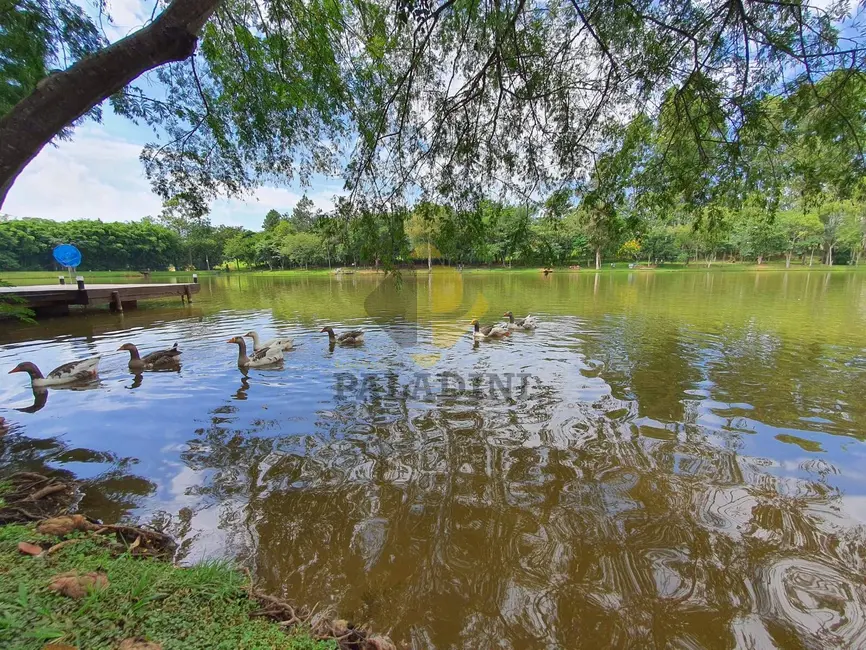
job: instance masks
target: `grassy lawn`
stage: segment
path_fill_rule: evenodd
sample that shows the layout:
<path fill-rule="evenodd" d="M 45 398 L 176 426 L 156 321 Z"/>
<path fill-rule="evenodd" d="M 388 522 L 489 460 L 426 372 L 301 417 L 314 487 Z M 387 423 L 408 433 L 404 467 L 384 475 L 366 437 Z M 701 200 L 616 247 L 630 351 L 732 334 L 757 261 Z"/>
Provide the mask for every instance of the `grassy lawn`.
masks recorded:
<path fill-rule="evenodd" d="M 828 266 L 817 264 L 811 267 L 795 263 L 786 270 L 784 260 L 768 262 L 759 266 L 752 263 L 737 263 L 717 262 L 708 267 L 704 264 L 692 262 L 688 266 L 677 263 L 666 264 L 655 268 L 631 268 L 627 262 L 604 263 L 598 272 L 592 266 L 573 270 L 566 267 L 553 267 L 556 273 L 637 272 L 651 272 L 658 273 L 708 271 L 787 271 L 791 272 L 820 271 L 845 272 L 855 270 L 866 269 L 866 265 L 857 266 L 843 265 Z M 279 277 L 291 277 L 326 276 L 333 273 L 334 269 L 320 268 L 280 270 L 244 269 L 238 271 L 233 268 L 230 272 L 198 270 L 194 272 L 201 278 L 218 275 L 249 274 Z M 0 272 L 0 279 L 12 284 L 55 284 L 60 273 L 56 271 L 17 271 L 13 272 Z M 135 271 L 80 271 L 87 281 L 107 283 L 120 280 L 145 282 L 144 276 Z M 487 273 L 539 274 L 543 267 L 466 266 L 463 272 L 472 274 Z M 164 282 L 174 278 L 184 282 L 192 282 L 192 271 L 153 271 L 150 276 L 150 282 Z M 348 271 L 358 274 L 365 275 L 378 273 L 374 268 L 359 268 L 343 267 Z M 457 268 L 434 265 L 434 273 L 446 269 L 453 270 Z M 426 272 L 426 266 L 418 266 L 414 269 L 419 273 Z"/>
<path fill-rule="evenodd" d="M 636 268 L 629 268 L 630 263 L 626 261 L 605 262 L 598 271 L 592 266 L 583 266 L 579 269 L 572 269 L 566 266 L 551 267 L 555 273 L 590 273 L 653 272 L 657 273 L 710 271 L 830 271 L 837 272 L 841 271 L 866 270 L 866 265 L 855 266 L 847 265 L 826 266 L 816 263 L 811 267 L 793 263 L 790 268 L 786 269 L 784 260 L 765 263 L 759 266 L 753 263 L 740 263 L 718 262 L 712 264 L 708 267 L 705 263 L 691 263 L 687 266 L 681 263 L 668 263 L 654 267 L 647 267 L 644 263 L 638 262 Z M 497 266 L 485 267 L 464 267 L 464 273 L 541 273 L 544 267 L 537 266 L 529 267 L 505 267 Z M 441 268 L 434 265 L 434 269 Z"/>
<path fill-rule="evenodd" d="M 58 282 L 58 276 L 63 275 L 69 277 L 67 273 L 56 271 L 0 271 L 0 279 L 14 284 L 16 279 L 31 281 L 36 280 L 43 280 L 47 283 L 54 284 Z M 72 274 L 72 279 L 77 275 L 82 275 L 89 280 L 101 280 L 106 281 L 122 278 L 143 280 L 143 275 L 136 271 L 82 271 Z M 172 272 L 166 271 L 156 271 L 151 273 L 151 278 L 157 277 L 164 278 L 184 278 L 191 282 L 193 272 L 189 271 Z M 194 271 L 201 277 L 212 275 L 217 275 L 218 271 Z"/>
<path fill-rule="evenodd" d="M 150 275 L 150 282 L 164 282 L 170 279 L 175 278 L 183 282 L 192 282 L 192 276 L 194 272 L 201 278 L 222 275 L 230 276 L 238 273 L 245 274 L 258 274 L 280 276 L 293 276 L 326 275 L 332 272 L 328 269 L 301 269 L 268 271 L 259 269 L 255 270 L 249 270 L 243 269 L 239 272 L 233 268 L 229 272 L 213 270 L 179 271 L 153 271 Z M 14 285 L 19 282 L 23 282 L 27 284 L 43 283 L 48 284 L 56 284 L 60 275 L 70 276 L 58 271 L 0 271 L 0 279 Z M 77 271 L 72 277 L 76 275 L 83 275 L 88 282 L 101 282 L 106 283 L 119 280 L 146 282 L 144 276 L 136 271 Z M 67 283 L 72 282 L 67 279 Z"/>
<path fill-rule="evenodd" d="M 337 647 L 334 641 L 316 641 L 304 630 L 296 627 L 291 633 L 267 619 L 250 617 L 260 606 L 244 592 L 245 576 L 224 563 L 208 562 L 189 568 L 181 568 L 162 560 L 134 557 L 128 552 L 121 553 L 101 536 L 84 533 L 72 533 L 74 541 L 53 553 L 34 557 L 20 553 L 18 542 L 31 542 L 46 548 L 58 542 L 57 538 L 40 535 L 33 525 L 9 524 L 0 529 L 0 647 L 19 650 L 41 650 L 48 644 L 89 650 L 118 648 L 121 641 L 134 637 L 143 637 L 167 650 L 269 649 L 294 650 L 323 650 Z M 80 599 L 58 594 L 49 587 L 56 575 L 71 571 L 104 573 L 109 584 L 103 589 L 89 589 Z"/>

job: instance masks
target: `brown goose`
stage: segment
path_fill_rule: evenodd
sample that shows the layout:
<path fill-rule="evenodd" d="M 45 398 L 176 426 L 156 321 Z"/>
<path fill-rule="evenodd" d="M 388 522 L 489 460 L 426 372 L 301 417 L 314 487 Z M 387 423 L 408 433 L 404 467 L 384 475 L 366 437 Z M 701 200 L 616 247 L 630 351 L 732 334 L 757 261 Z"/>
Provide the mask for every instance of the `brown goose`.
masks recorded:
<path fill-rule="evenodd" d="M 262 342 L 259 337 L 257 331 L 249 331 L 243 336 L 253 338 L 253 346 L 254 350 L 259 350 L 263 348 L 270 348 L 277 347 L 284 351 L 292 350 L 294 346 L 293 339 L 289 338 L 275 338 Z"/>
<path fill-rule="evenodd" d="M 510 331 L 502 324 L 480 326 L 478 319 L 474 319 L 470 322 L 474 327 L 474 339 L 478 341 L 492 339 L 498 339 L 510 336 Z"/>
<path fill-rule="evenodd" d="M 30 375 L 32 387 L 40 387 L 93 380 L 97 376 L 100 357 L 96 356 L 92 358 L 68 363 L 60 366 L 51 371 L 47 376 L 43 376 L 38 367 L 31 362 L 20 362 L 16 367 L 9 371 L 9 374 L 20 372 L 25 372 Z"/>
<path fill-rule="evenodd" d="M 354 330 L 342 333 L 338 337 L 331 326 L 327 326 L 322 328 L 321 332 L 327 332 L 329 336 L 329 340 L 332 344 L 334 343 L 342 345 L 351 345 L 358 344 L 363 342 L 364 332 L 361 330 Z"/>
<path fill-rule="evenodd" d="M 537 328 L 538 324 L 537 320 L 534 316 L 528 315 L 524 318 L 515 318 L 511 311 L 507 311 L 502 315 L 509 318 L 507 325 L 509 329 L 514 329 L 533 330 Z"/>
<path fill-rule="evenodd" d="M 227 343 L 233 343 L 238 345 L 238 366 L 241 368 L 251 368 L 273 365 L 284 361 L 283 351 L 279 348 L 266 348 L 256 351 L 250 356 L 247 355 L 247 351 L 246 344 L 243 337 L 235 336 L 227 341 Z"/>
<path fill-rule="evenodd" d="M 180 360 L 179 356 L 182 352 L 177 348 L 177 343 L 170 349 L 161 350 L 153 352 L 141 357 L 137 348 L 133 343 L 127 343 L 118 348 L 118 351 L 128 351 L 130 355 L 128 366 L 130 370 L 152 370 L 161 369 L 176 368 L 180 365 Z"/>

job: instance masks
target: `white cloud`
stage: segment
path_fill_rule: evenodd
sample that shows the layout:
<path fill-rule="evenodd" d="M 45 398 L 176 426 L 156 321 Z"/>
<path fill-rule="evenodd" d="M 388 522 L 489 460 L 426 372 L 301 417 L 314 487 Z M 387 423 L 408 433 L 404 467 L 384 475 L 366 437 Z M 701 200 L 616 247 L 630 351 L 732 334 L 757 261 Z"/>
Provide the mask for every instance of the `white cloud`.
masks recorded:
<path fill-rule="evenodd" d="M 97 218 L 106 221 L 128 221 L 159 212 L 161 201 L 151 192 L 138 158 L 142 146 L 104 135 L 97 126 L 87 125 L 76 130 L 72 141 L 46 146 L 22 173 L 13 186 L 3 206 L 3 212 L 20 217 L 41 217 L 59 220 L 82 218 Z"/>
<path fill-rule="evenodd" d="M 151 191 L 139 160 L 142 145 L 108 134 L 105 128 L 90 124 L 76 130 L 72 141 L 46 147 L 27 167 L 13 186 L 2 208 L 3 212 L 18 217 L 40 217 L 58 220 L 89 218 L 107 221 L 128 221 L 159 213 L 161 202 Z M 304 193 L 303 189 L 266 186 L 258 189 L 250 198 L 215 201 L 212 207 L 211 218 L 213 223 L 259 229 L 267 210 L 290 211 Z M 317 208 L 327 211 L 333 207 L 333 195 L 341 193 L 341 184 L 334 179 L 318 178 L 306 192 Z"/>
<path fill-rule="evenodd" d="M 111 24 L 106 20 L 102 20 L 102 26 L 109 41 L 115 41 L 142 27 L 148 22 L 153 11 L 155 1 L 148 3 L 137 0 L 108 0 L 106 10 L 111 19 Z"/>

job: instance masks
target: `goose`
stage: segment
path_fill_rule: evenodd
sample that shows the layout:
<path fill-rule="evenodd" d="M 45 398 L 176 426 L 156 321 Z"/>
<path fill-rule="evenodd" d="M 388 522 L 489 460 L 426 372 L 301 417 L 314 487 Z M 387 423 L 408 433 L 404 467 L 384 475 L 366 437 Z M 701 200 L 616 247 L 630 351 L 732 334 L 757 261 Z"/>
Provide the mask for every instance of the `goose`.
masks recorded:
<path fill-rule="evenodd" d="M 158 369 L 177 368 L 180 363 L 179 355 L 182 353 L 178 348 L 176 342 L 172 348 L 153 352 L 141 357 L 137 348 L 133 343 L 127 343 L 118 348 L 118 351 L 128 351 L 130 355 L 128 366 L 130 370 L 151 370 Z"/>
<path fill-rule="evenodd" d="M 533 330 L 537 328 L 538 322 L 536 318 L 528 314 L 525 318 L 518 318 L 516 319 L 511 311 L 508 311 L 502 314 L 510 319 L 506 324 L 509 329 Z"/>
<path fill-rule="evenodd" d="M 36 365 L 31 362 L 20 362 L 16 367 L 9 371 L 9 374 L 20 372 L 25 372 L 30 375 L 32 387 L 41 387 L 86 381 L 93 379 L 97 376 L 100 357 L 96 356 L 88 359 L 75 361 L 59 366 L 44 376 Z"/>
<path fill-rule="evenodd" d="M 474 327 L 474 339 L 477 341 L 492 339 L 498 339 L 510 336 L 511 333 L 504 324 L 500 324 L 484 326 L 480 326 L 478 319 L 474 319 L 470 322 Z"/>
<path fill-rule="evenodd" d="M 353 330 L 343 333 L 338 336 L 335 333 L 332 327 L 326 326 L 319 331 L 328 333 L 330 343 L 337 343 L 341 345 L 351 345 L 358 344 L 363 342 L 364 334 L 363 330 Z"/>
<path fill-rule="evenodd" d="M 238 345 L 238 366 L 241 368 L 253 368 L 277 364 L 283 362 L 283 351 L 278 348 L 267 348 L 252 352 L 252 356 L 247 356 L 246 345 L 243 337 L 239 336 L 235 336 L 228 340 L 227 343 L 233 343 Z"/>
<path fill-rule="evenodd" d="M 256 351 L 269 348 L 278 348 L 283 351 L 289 351 L 294 347 L 293 339 L 289 338 L 274 338 L 267 341 L 261 342 L 258 333 L 255 331 L 250 331 L 243 335 L 244 337 L 253 338 L 253 349 Z"/>

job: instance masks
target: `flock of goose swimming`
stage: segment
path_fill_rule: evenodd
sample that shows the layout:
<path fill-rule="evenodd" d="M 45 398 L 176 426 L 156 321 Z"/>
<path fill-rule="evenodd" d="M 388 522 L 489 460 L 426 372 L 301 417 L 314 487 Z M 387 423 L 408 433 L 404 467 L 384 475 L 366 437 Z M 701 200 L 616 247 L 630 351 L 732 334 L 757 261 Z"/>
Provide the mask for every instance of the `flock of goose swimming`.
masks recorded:
<path fill-rule="evenodd" d="M 232 337 L 226 343 L 238 345 L 238 366 L 243 369 L 270 366 L 283 362 L 284 353 L 295 348 L 293 338 L 276 338 L 262 342 L 256 331 L 251 331 L 241 336 Z M 66 363 L 44 375 L 33 362 L 21 362 L 8 373 L 24 372 L 30 375 L 32 387 L 37 388 L 90 381 L 97 377 L 100 356 Z M 167 370 L 179 368 L 181 352 L 176 343 L 172 348 L 153 352 L 142 357 L 134 343 L 125 343 L 117 351 L 128 351 L 130 356 L 128 364 L 129 369 L 135 372 L 147 370 Z M 515 330 L 531 331 L 538 327 L 538 319 L 530 315 L 516 319 L 509 310 L 504 315 L 510 320 L 492 325 L 481 325 L 477 319 L 472 320 L 474 341 L 496 340 L 508 337 Z M 330 345 L 350 346 L 364 343 L 364 330 L 352 330 L 337 335 L 331 326 L 326 326 L 319 331 L 328 333 Z M 248 355 L 245 337 L 253 340 L 253 353 Z"/>

